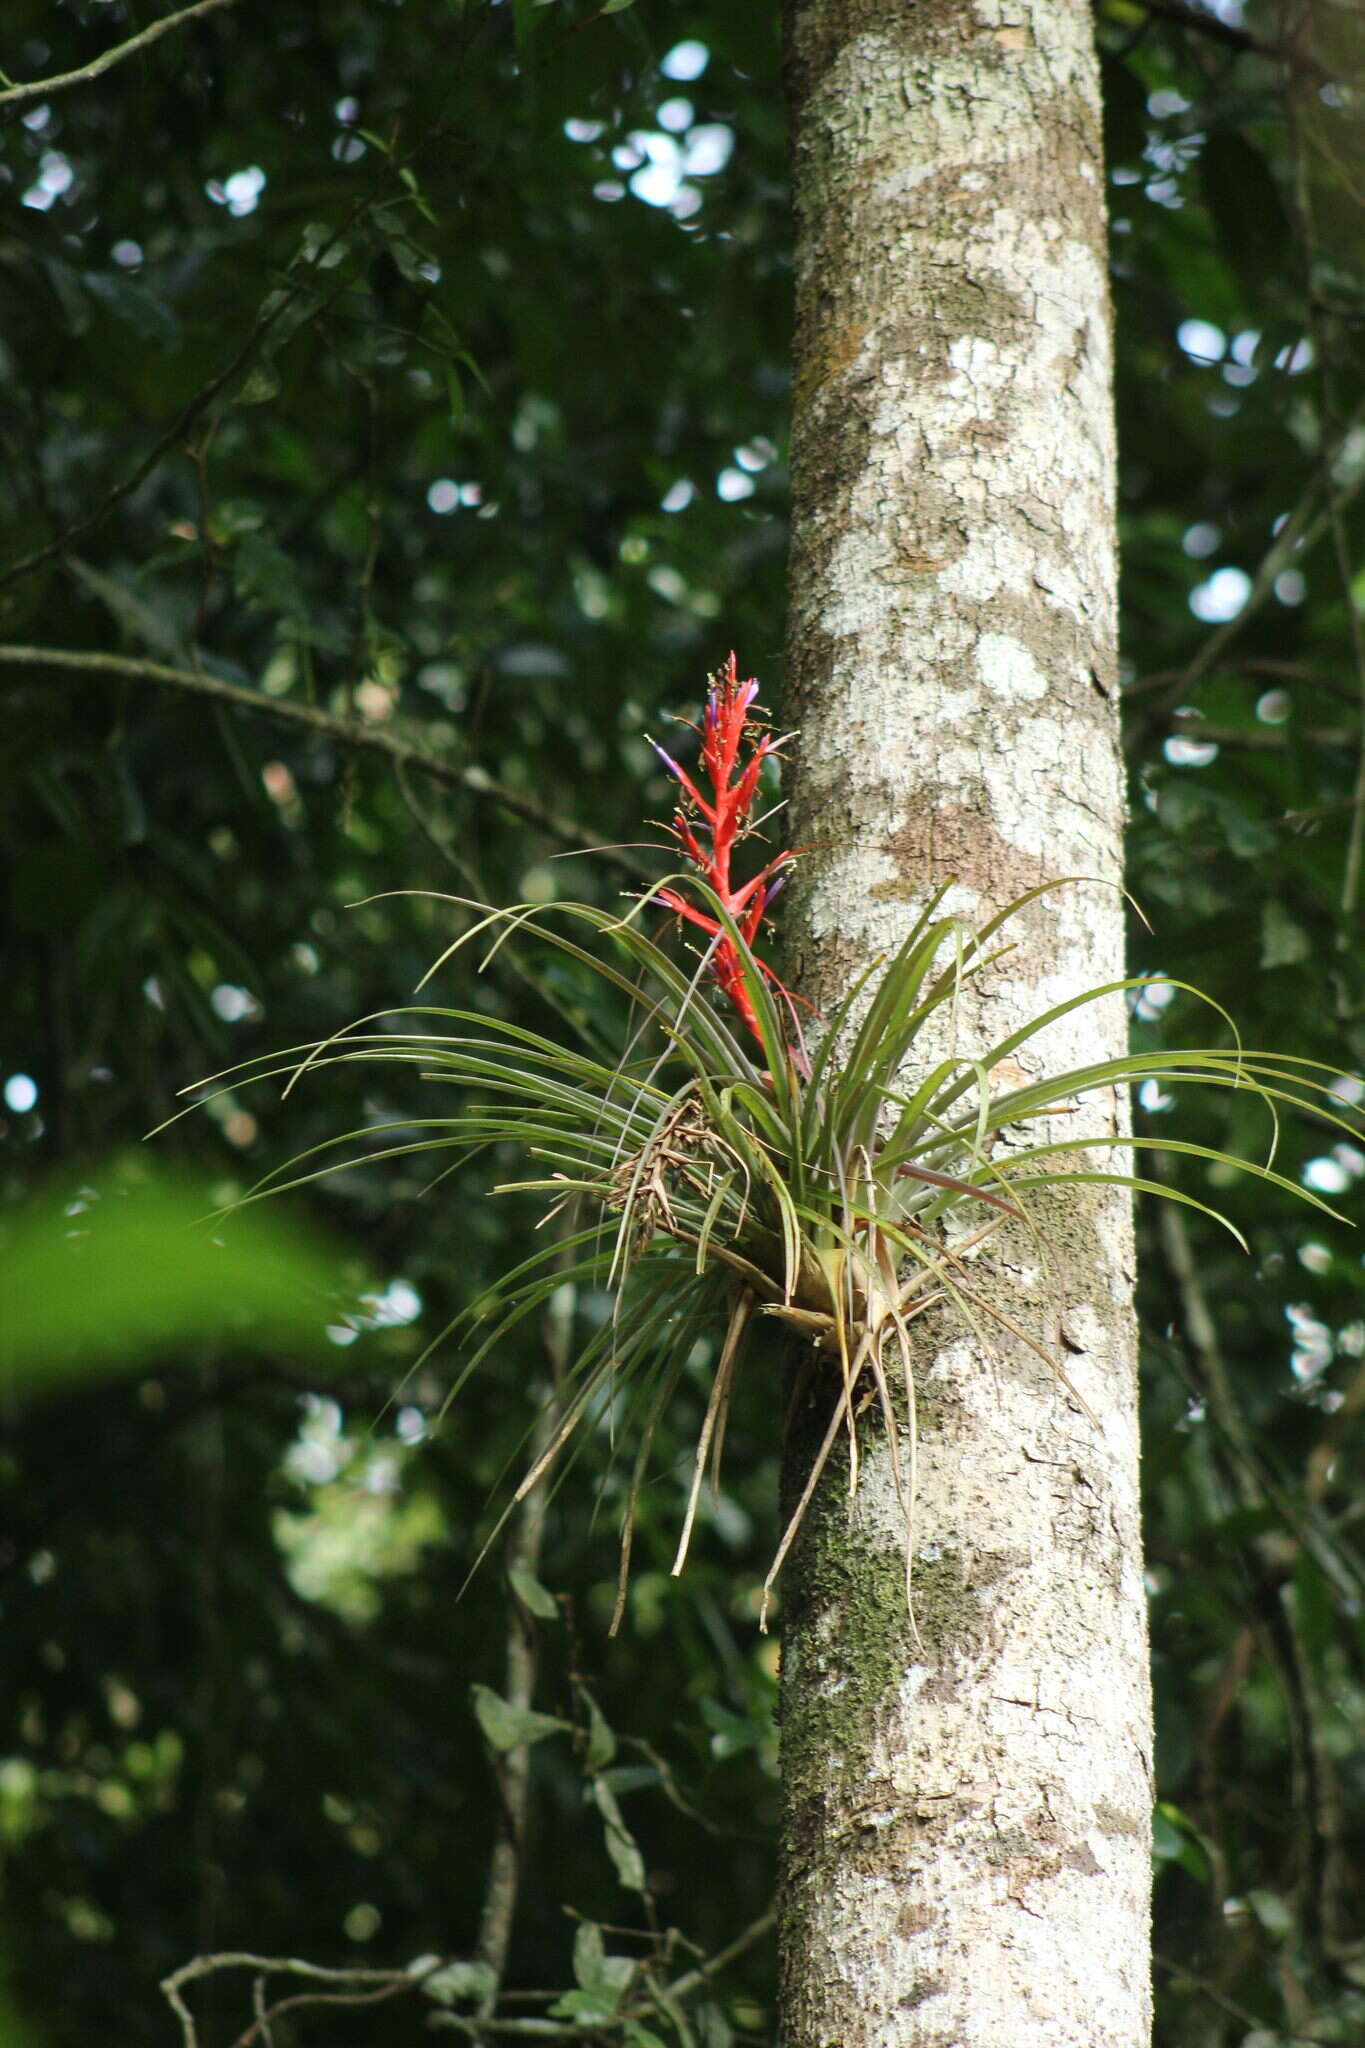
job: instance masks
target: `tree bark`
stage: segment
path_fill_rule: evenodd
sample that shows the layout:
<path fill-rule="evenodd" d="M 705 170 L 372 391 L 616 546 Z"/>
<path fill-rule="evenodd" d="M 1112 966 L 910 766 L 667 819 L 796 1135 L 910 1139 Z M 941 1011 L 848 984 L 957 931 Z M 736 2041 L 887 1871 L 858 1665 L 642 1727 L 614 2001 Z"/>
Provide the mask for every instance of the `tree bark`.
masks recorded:
<path fill-rule="evenodd" d="M 1114 457 L 1098 77 L 1086 0 L 787 0 L 787 50 L 798 226 L 788 720 L 799 727 L 789 842 L 808 847 L 788 924 L 799 986 L 826 1006 L 870 960 L 895 948 L 931 887 L 951 879 L 950 907 L 978 920 L 1040 882 L 1094 877 L 1038 898 L 1014 924 L 1015 950 L 985 975 L 956 1021 L 959 1050 L 979 1052 L 1055 1002 L 1122 974 L 1122 782 L 1117 740 Z M 831 1467 L 787 1567 L 783 1620 L 782 2044 L 794 2048 L 1137 2048 L 1149 2039 L 1150 1706 L 1139 1529 L 1131 1216 L 1123 1190 L 1085 1187 L 1036 1204 L 1040 1241 L 1012 1225 L 977 1262 L 972 1281 L 1056 1355 L 1099 1421 L 1089 1420 L 1036 1355 L 1008 1336 L 988 1344 L 945 1308 L 916 1322 L 919 1441 L 914 1567 L 916 1639 L 904 1609 L 901 1521 L 881 1427 L 868 1418 L 856 1501 Z M 1117 996 L 1067 1017 L 1017 1056 L 1031 1075 L 1124 1051 L 1126 1008 Z M 1111 1093 L 1084 1101 L 1057 1132 L 1122 1132 L 1126 1106 Z M 815 1400 L 794 1425 L 786 1483 L 797 1488 L 828 1410 Z"/>

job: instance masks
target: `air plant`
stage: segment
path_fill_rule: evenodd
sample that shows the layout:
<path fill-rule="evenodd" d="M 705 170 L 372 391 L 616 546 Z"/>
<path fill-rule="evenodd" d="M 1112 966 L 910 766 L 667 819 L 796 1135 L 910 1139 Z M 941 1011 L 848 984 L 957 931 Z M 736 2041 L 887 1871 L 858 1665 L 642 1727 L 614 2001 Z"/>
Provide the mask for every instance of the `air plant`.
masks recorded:
<path fill-rule="evenodd" d="M 764 1601 L 841 1434 L 856 1489 L 859 1415 L 871 1404 L 881 1409 L 905 1520 L 908 1597 L 915 1438 L 910 1324 L 940 1301 L 956 1308 L 979 1334 L 1001 1327 L 1044 1359 L 1083 1408 L 1060 1366 L 999 1300 L 976 1286 L 969 1252 L 1006 1220 L 1037 1232 L 1031 1199 L 1055 1187 L 1114 1183 L 1218 1214 L 1189 1194 L 1136 1172 L 1121 1154 L 1153 1147 L 1239 1168 L 1335 1215 L 1315 1192 L 1261 1165 L 1186 1140 L 1096 1137 L 1020 1139 L 1091 1091 L 1154 1081 L 1253 1091 L 1271 1112 L 1288 1105 L 1349 1131 L 1324 1066 L 1243 1051 L 1223 1011 L 1232 1045 L 1136 1052 L 1031 1081 L 1013 1056 L 1052 1023 L 1087 1004 L 1144 986 L 1142 977 L 1112 981 L 1055 1005 L 972 1059 L 951 1048 L 957 1002 L 968 981 L 1002 955 L 1008 923 L 1056 883 L 1029 891 L 976 929 L 944 908 L 947 886 L 934 892 L 892 958 L 870 965 L 806 1045 L 795 998 L 756 951 L 765 918 L 797 855 L 781 849 L 739 881 L 735 859 L 765 819 L 755 816 L 765 764 L 781 755 L 731 657 L 709 680 L 696 776 L 657 748 L 680 793 L 668 834 L 683 863 L 618 912 L 577 901 L 495 908 L 441 896 L 466 923 L 418 988 L 480 944 L 484 969 L 505 944 L 534 945 L 614 989 L 630 1022 L 619 1050 L 552 1036 L 477 1011 L 422 1002 L 365 1019 L 333 1037 L 214 1077 L 224 1085 L 351 1062 L 406 1063 L 457 1093 L 454 1110 L 366 1132 L 369 1159 L 430 1148 L 466 1156 L 491 1145 L 518 1147 L 532 1170 L 493 1191 L 533 1193 L 561 1223 L 439 1336 L 465 1350 L 450 1396 L 566 1283 L 613 1294 L 613 1314 L 587 1333 L 563 1385 L 554 1437 L 521 1480 L 511 1506 L 546 1476 L 584 1423 L 616 1396 L 636 1445 L 623 1519 L 615 1629 L 623 1611 L 637 1502 L 656 1432 L 700 1335 L 721 1332 L 672 1571 L 683 1569 L 708 1462 L 717 1485 L 733 1388 L 756 1320 L 776 1322 L 799 1348 L 799 1386 L 824 1375 L 830 1387 L 828 1425 L 765 1582 Z M 347 1166 L 350 1132 L 266 1177 L 249 1200 Z M 666 942 L 677 925 L 704 942 L 693 965 L 678 961 Z M 908 1469 L 902 1469 L 895 1393 L 909 1412 Z M 669 914 L 653 937 L 644 927 L 655 909 Z"/>

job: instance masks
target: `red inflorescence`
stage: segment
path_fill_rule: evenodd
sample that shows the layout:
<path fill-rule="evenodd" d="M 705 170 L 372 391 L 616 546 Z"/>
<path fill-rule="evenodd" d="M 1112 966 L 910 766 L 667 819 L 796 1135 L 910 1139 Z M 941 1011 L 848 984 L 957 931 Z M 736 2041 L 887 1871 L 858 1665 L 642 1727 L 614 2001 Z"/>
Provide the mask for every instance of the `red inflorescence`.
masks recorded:
<path fill-rule="evenodd" d="M 670 829 L 686 860 L 703 876 L 733 920 L 751 953 L 767 910 L 786 879 L 783 871 L 796 856 L 789 850 L 781 851 L 748 880 L 736 887 L 730 873 L 735 844 L 755 828 L 752 813 L 764 760 L 778 756 L 781 745 L 750 716 L 760 687 L 756 680 L 738 681 L 733 651 L 724 667 L 710 677 L 701 734 L 701 770 L 712 791 L 709 799 L 680 765 L 657 742 L 649 742 L 684 793 Z M 670 889 L 662 889 L 657 900 L 712 939 L 707 968 L 754 1037 L 762 1043 L 758 1020 L 744 980 L 739 951 L 723 924 Z M 757 959 L 756 965 L 784 1000 L 794 1029 L 791 1055 L 800 1071 L 805 1067 L 793 1010 L 794 999 L 767 964 Z M 708 834 L 709 846 L 697 837 L 699 829 Z"/>

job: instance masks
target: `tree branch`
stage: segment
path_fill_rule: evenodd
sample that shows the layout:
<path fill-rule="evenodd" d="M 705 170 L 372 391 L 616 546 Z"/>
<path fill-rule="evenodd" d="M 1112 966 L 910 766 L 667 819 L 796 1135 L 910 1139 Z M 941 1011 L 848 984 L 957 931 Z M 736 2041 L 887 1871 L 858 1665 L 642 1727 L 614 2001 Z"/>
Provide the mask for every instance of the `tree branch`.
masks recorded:
<path fill-rule="evenodd" d="M 508 2039 L 544 2040 L 582 2038 L 580 2023 L 531 2018 L 479 2019 L 442 2010 L 429 2016 L 430 2026 L 460 2032 L 476 2042 L 483 2034 Z M 709 1987 L 714 1978 L 775 1928 L 777 1910 L 769 1908 L 722 1949 L 664 1986 L 662 1997 L 670 2004 L 680 2002 Z M 629 2005 L 608 2021 L 600 2023 L 602 2033 L 616 2033 L 632 2022 L 643 2022 L 657 2016 L 658 2006 L 647 2001 Z"/>
<path fill-rule="evenodd" d="M 257 312 L 241 344 L 222 369 L 213 375 L 189 400 L 135 468 L 107 492 L 94 510 L 46 543 L 0 571 L 0 590 L 61 554 L 96 530 L 114 507 L 138 488 L 183 438 L 203 410 L 246 368 L 259 346 L 290 306 L 310 287 L 305 277 L 271 294 Z M 315 253 L 311 270 L 318 272 L 328 251 L 339 244 L 364 213 L 369 200 L 358 199 L 346 219 Z M 310 318 L 329 309 L 350 285 L 345 271 L 327 294 L 319 297 Z"/>
<path fill-rule="evenodd" d="M 1261 752 L 1282 752 L 1290 743 L 1290 735 L 1284 727 L 1240 727 L 1225 725 L 1195 717 L 1177 717 L 1172 723 L 1170 737 L 1209 742 L 1226 747 Z M 1356 745 L 1360 736 L 1353 728 L 1313 728 L 1301 729 L 1295 736 L 1297 740 L 1329 749 L 1343 749 Z"/>
<path fill-rule="evenodd" d="M 416 1989 L 441 1966 L 436 1960 L 420 1971 L 329 1968 L 295 1958 L 267 1957 L 248 1952 L 231 1952 L 195 1957 L 161 1981 L 160 1989 L 180 2022 L 185 2048 L 199 2048 L 195 2023 L 182 1994 L 187 1984 L 225 1969 L 251 1969 L 263 1980 L 271 1975 L 286 1975 L 331 1987 L 331 1992 L 312 1994 L 308 2002 L 325 2003 L 346 2002 L 366 2002 L 376 1997 L 392 1996 L 405 1989 Z M 259 2017 L 246 2038 L 257 2036 L 261 2022 Z M 267 2024 L 276 2007 L 264 2016 Z"/>
<path fill-rule="evenodd" d="M 667 1988 L 667 1997 L 674 2001 L 682 2000 L 708 1985 L 712 1979 L 768 1934 L 776 1925 L 776 1909 L 770 1908 L 746 1928 L 723 1949 L 677 1978 Z"/>
<path fill-rule="evenodd" d="M 1188 689 L 1212 671 L 1231 642 L 1239 636 L 1270 595 L 1280 572 L 1307 560 L 1320 539 L 1330 530 L 1331 516 L 1329 509 L 1313 510 L 1313 501 L 1320 485 L 1331 503 L 1333 472 L 1350 436 L 1365 418 L 1365 399 L 1360 399 L 1332 442 L 1320 454 L 1318 470 L 1310 479 L 1301 499 L 1274 537 L 1256 572 L 1246 599 L 1234 617 L 1219 624 L 1184 669 L 1179 688 Z M 1365 486 L 1365 471 L 1361 472 L 1336 494 L 1335 502 L 1343 512 Z"/>
<path fill-rule="evenodd" d="M 1270 676 L 1311 687 L 1317 694 L 1338 700 L 1353 708 L 1358 704 L 1358 694 L 1355 689 L 1342 686 L 1339 679 L 1302 662 L 1263 656 L 1239 655 L 1236 672 L 1242 677 Z M 1124 704 L 1184 682 L 1187 668 L 1182 667 L 1153 671 L 1123 685 L 1122 693 Z"/>
<path fill-rule="evenodd" d="M 448 1965 L 437 1957 L 405 1970 L 329 1968 L 295 1958 L 268 1957 L 249 1952 L 227 1952 L 196 1957 L 163 1979 L 160 1987 L 181 2027 L 183 2048 L 200 2048 L 196 2024 L 182 1993 L 193 1982 L 226 1969 L 247 1969 L 255 1974 L 254 1998 L 255 2020 L 235 2040 L 232 2048 L 255 2048 L 255 2043 L 268 2040 L 271 2021 L 290 2009 L 320 2006 L 356 2006 L 377 2003 L 421 1987 Z M 427 2016 L 430 2027 L 453 2029 L 476 2041 L 489 2037 L 528 2040 L 582 2039 L 583 2030 L 580 2021 L 464 2015 L 441 2009 Z M 772 1930 L 777 1917 L 770 1908 L 720 1951 L 670 1982 L 662 1995 L 670 2002 L 680 2001 L 709 1986 L 712 1979 Z M 319 1988 L 295 1993 L 266 2007 L 263 1988 L 271 1975 L 302 1979 Z M 650 2002 L 634 2004 L 601 2025 L 600 2032 L 617 2033 L 632 2021 L 648 2019 L 658 2009 Z"/>
<path fill-rule="evenodd" d="M 1144 12 L 1151 16 L 1206 36 L 1240 52 L 1260 55 L 1271 61 L 1281 61 L 1287 53 L 1281 45 L 1266 41 L 1244 28 L 1227 23 L 1201 6 L 1188 4 L 1186 0 L 1137 0 Z"/>
<path fill-rule="evenodd" d="M 533 2018 L 477 2019 L 440 2009 L 429 2016 L 428 2023 L 431 2027 L 458 2031 L 477 2043 L 487 2036 L 502 2038 L 551 2041 L 571 2039 L 584 2040 L 584 2030 L 577 2021 L 557 2021 Z M 604 2028 L 594 2029 L 600 2039 Z M 615 2030 L 615 2021 L 604 2024 Z"/>
<path fill-rule="evenodd" d="M 1147 16 L 1187 30 L 1242 54 L 1257 56 L 1272 64 L 1285 66 L 1323 80 L 1331 75 L 1327 66 L 1292 33 L 1279 40 L 1265 38 L 1246 28 L 1223 20 L 1206 7 L 1187 0 L 1136 0 Z"/>
<path fill-rule="evenodd" d="M 167 34 L 191 21 L 234 4 L 236 0 L 194 0 L 194 4 L 156 22 L 82 67 L 46 78 L 16 85 L 0 91 L 0 109 L 24 104 L 99 78 L 120 63 L 150 47 Z"/>
<path fill-rule="evenodd" d="M 1226 1449 L 1231 1488 L 1241 1505 L 1258 1512 L 1267 1506 L 1279 1516 L 1293 1540 L 1311 1555 L 1342 1600 L 1354 1608 L 1365 1586 L 1365 1566 L 1318 1509 L 1283 1481 L 1258 1449 L 1231 1382 L 1185 1217 L 1178 1204 L 1164 1199 L 1157 1204 L 1156 1220 L 1163 1256 L 1180 1301 L 1195 1389 L 1207 1401 L 1212 1423 Z M 1153 1153 L 1153 1176 L 1169 1184 L 1175 1179 L 1168 1154 Z"/>
<path fill-rule="evenodd" d="M 1243 605 L 1234 617 L 1218 623 L 1185 666 L 1141 679 L 1124 690 L 1125 704 L 1137 697 L 1154 697 L 1159 701 L 1139 714 L 1147 722 L 1163 715 L 1166 706 L 1188 695 L 1211 673 L 1222 665 L 1228 649 L 1269 599 L 1280 572 L 1304 564 L 1320 540 L 1332 530 L 1333 509 L 1342 515 L 1365 487 L 1365 468 L 1352 475 L 1348 483 L 1336 487 L 1333 472 L 1350 436 L 1365 419 L 1365 402 L 1362 398 L 1332 441 L 1320 451 L 1318 466 L 1308 481 L 1296 506 L 1280 526 L 1258 566 Z M 1238 655 L 1231 665 L 1250 668 L 1255 663 Z M 1130 744 L 1136 744 L 1139 728 L 1136 720 L 1130 730 Z M 1326 505 L 1317 505 L 1320 490 L 1329 500 Z"/>
<path fill-rule="evenodd" d="M 204 673 L 180 669 L 144 659 L 104 653 L 0 644 L 0 665 L 25 668 L 48 668 L 98 678 L 111 678 L 173 688 L 228 703 L 249 713 L 303 729 L 347 747 L 379 753 L 400 767 L 418 771 L 437 783 L 496 806 L 576 850 L 595 850 L 595 844 L 576 823 L 552 812 L 531 798 L 498 783 L 479 766 L 442 762 L 420 746 L 309 705 L 268 697 L 259 691 Z M 638 878 L 640 867 L 616 849 L 604 849 L 601 857 Z"/>
<path fill-rule="evenodd" d="M 269 2048 L 271 2022 L 292 2009 L 329 2006 L 353 2007 L 380 2003 L 420 1988 L 420 1978 L 407 1973 L 391 1973 L 389 1981 L 373 1988 L 330 1992 L 296 1992 L 265 2008 L 262 1998 L 257 2000 L 257 2014 L 251 2025 L 242 2032 L 232 2044 L 232 2048 L 252 2048 L 259 2040 Z M 258 1979 L 258 1988 L 263 1986 L 264 1979 Z"/>

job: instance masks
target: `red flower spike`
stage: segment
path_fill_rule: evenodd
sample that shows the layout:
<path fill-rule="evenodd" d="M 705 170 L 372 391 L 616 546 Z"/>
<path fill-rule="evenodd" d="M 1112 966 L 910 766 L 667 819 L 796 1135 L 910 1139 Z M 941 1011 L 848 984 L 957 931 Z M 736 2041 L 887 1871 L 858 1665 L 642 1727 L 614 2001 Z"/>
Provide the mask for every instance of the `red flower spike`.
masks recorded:
<path fill-rule="evenodd" d="M 738 888 L 730 881 L 733 849 L 754 827 L 751 813 L 765 759 L 777 757 L 783 742 L 755 728 L 751 713 L 760 688 L 756 680 L 739 681 L 733 651 L 722 669 L 710 676 L 701 729 L 701 774 L 710 788 L 709 800 L 687 772 L 655 742 L 649 742 L 684 794 L 670 830 L 686 862 L 706 880 L 751 948 L 756 940 L 768 907 L 785 881 L 785 869 L 796 855 L 784 849 Z M 757 1017 L 747 990 L 738 949 L 721 922 L 687 902 L 672 889 L 658 891 L 658 900 L 679 918 L 708 935 L 712 942 L 707 969 L 755 1039 L 763 1043 Z M 764 961 L 756 964 L 793 1014 L 795 999 Z M 799 1072 L 809 1071 L 798 1042 L 788 1048 Z M 709 851 L 697 837 L 698 827 L 710 831 Z"/>

